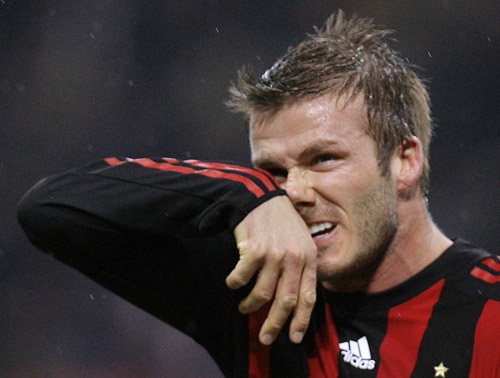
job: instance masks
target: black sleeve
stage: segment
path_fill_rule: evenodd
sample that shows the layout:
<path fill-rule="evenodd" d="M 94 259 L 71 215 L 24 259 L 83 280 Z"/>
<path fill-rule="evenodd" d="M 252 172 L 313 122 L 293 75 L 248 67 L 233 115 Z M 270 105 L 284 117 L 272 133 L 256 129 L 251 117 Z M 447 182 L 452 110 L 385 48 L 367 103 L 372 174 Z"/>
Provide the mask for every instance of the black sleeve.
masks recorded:
<path fill-rule="evenodd" d="M 238 257 L 231 231 L 251 210 L 270 198 L 285 194 L 267 172 L 243 166 L 195 161 L 179 161 L 172 159 L 125 159 L 109 158 L 40 181 L 21 200 L 18 210 L 19 221 L 31 241 L 37 246 L 138 306 L 188 334 L 207 348 L 224 371 L 230 371 L 228 359 L 235 335 L 228 332 L 232 327 L 223 324 L 237 315 L 236 301 L 243 295 L 225 288 L 224 279 L 236 263 Z"/>

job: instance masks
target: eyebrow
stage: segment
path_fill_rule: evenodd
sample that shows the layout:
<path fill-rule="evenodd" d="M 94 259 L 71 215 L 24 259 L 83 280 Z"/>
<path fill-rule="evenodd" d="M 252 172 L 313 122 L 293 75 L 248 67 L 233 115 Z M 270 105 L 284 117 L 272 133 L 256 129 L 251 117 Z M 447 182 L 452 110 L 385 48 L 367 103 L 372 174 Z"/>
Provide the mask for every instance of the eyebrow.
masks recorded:
<path fill-rule="evenodd" d="M 321 140 L 309 146 L 299 154 L 299 161 L 321 152 L 330 147 L 335 145 L 339 145 L 339 142 L 335 140 L 331 140 L 325 139 L 327 140 Z"/>
<path fill-rule="evenodd" d="M 339 142 L 335 140 L 330 140 L 321 140 L 305 148 L 299 155 L 298 160 L 301 161 L 309 157 L 321 152 L 330 147 L 335 145 L 339 145 Z M 253 163 L 254 166 L 266 169 L 270 167 L 280 167 L 283 165 L 283 161 L 277 159 L 271 155 L 265 154 L 257 158 Z"/>

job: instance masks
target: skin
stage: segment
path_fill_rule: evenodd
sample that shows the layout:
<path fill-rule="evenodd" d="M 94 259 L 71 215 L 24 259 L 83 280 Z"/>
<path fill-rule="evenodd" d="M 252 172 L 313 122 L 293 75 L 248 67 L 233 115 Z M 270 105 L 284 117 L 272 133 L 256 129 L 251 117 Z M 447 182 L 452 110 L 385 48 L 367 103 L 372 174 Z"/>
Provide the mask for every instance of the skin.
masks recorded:
<path fill-rule="evenodd" d="M 288 317 L 293 313 L 289 338 L 294 342 L 300 342 L 307 328 L 314 303 L 317 279 L 329 290 L 379 292 L 393 287 L 406 280 L 431 263 L 452 244 L 432 222 L 418 184 L 423 164 L 422 148 L 419 139 L 413 136 L 403 145 L 397 148 L 390 160 L 389 173 L 383 176 L 377 161 L 375 141 L 366 133 L 368 126 L 366 107 L 362 95 L 346 103 L 346 97 L 325 95 L 319 98 L 301 101 L 284 108 L 271 117 L 255 114 L 250 121 L 252 158 L 255 166 L 271 171 L 289 196 L 275 198 L 253 210 L 234 230 L 240 253 L 240 261 L 226 280 L 229 287 L 236 288 L 247 284 L 252 276 L 257 273 L 258 279 L 249 296 L 240 303 L 240 311 L 244 313 L 255 311 L 268 301 L 273 301 L 269 314 L 261 329 L 260 340 L 265 344 L 272 343 Z M 326 230 L 312 236 L 310 226 L 325 224 Z"/>

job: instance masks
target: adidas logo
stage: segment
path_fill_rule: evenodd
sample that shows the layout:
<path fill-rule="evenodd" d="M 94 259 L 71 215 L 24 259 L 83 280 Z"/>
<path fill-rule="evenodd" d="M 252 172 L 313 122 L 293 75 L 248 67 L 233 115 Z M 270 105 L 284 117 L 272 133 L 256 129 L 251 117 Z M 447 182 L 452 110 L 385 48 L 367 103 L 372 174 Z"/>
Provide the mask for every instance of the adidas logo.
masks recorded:
<path fill-rule="evenodd" d="M 370 370 L 374 369 L 375 365 L 375 361 L 371 359 L 371 355 L 366 335 L 355 341 L 351 340 L 347 342 L 343 342 L 339 344 L 342 356 L 344 361 L 351 364 L 354 367 L 365 370 Z"/>

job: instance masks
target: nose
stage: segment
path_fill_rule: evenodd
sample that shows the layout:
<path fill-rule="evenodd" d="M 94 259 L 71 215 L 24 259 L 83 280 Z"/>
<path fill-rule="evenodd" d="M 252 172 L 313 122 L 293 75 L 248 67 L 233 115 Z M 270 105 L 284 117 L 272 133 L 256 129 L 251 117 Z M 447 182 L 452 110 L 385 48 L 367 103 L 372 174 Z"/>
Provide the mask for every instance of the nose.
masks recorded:
<path fill-rule="evenodd" d="M 290 169 L 288 172 L 286 182 L 282 185 L 293 204 L 296 208 L 309 207 L 314 205 L 315 201 L 315 192 L 313 187 L 311 181 L 306 172 L 296 169 Z"/>

